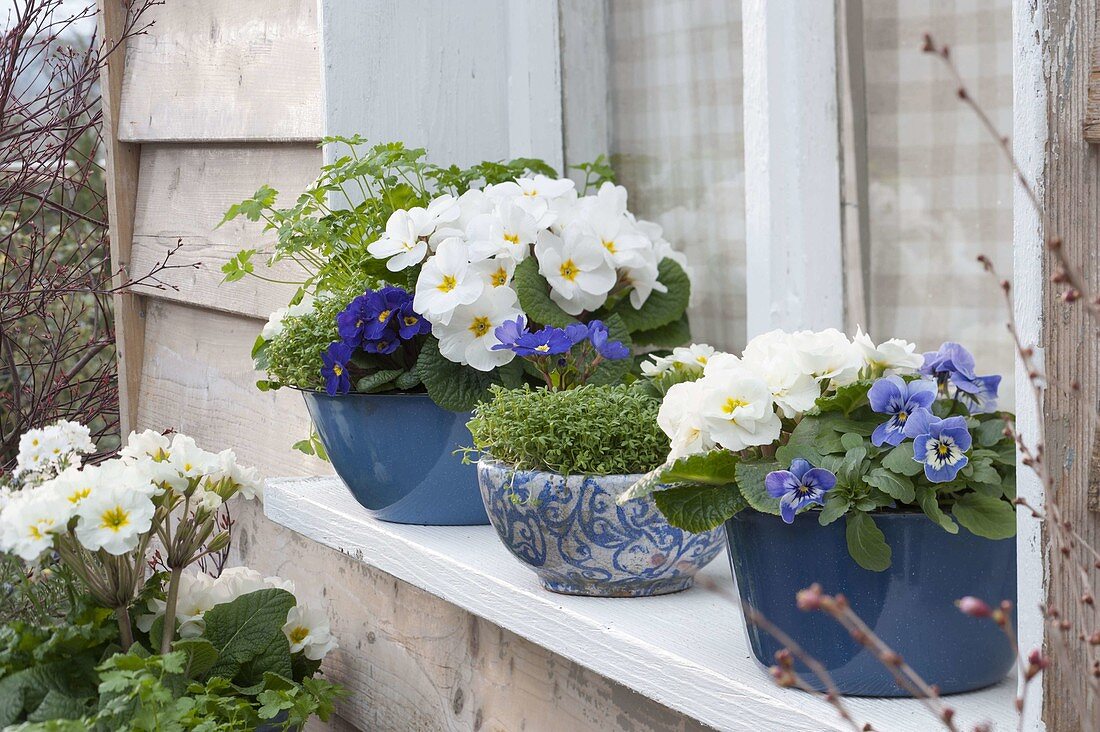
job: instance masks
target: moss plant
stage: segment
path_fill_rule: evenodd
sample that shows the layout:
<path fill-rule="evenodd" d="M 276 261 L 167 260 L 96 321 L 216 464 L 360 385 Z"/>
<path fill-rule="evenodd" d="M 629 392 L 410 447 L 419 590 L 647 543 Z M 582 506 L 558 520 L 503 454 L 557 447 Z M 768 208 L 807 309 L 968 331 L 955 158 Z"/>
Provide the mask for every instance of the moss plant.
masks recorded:
<path fill-rule="evenodd" d="M 543 388 L 506 389 L 498 386 L 492 388 L 492 399 L 478 406 L 469 424 L 476 451 L 522 469 L 545 470 L 565 474 L 604 475 L 645 473 L 663 464 L 668 450 L 668 441 L 656 422 L 660 402 L 637 387 L 625 385 L 605 386 L 588 385 L 565 391 L 548 391 Z"/>

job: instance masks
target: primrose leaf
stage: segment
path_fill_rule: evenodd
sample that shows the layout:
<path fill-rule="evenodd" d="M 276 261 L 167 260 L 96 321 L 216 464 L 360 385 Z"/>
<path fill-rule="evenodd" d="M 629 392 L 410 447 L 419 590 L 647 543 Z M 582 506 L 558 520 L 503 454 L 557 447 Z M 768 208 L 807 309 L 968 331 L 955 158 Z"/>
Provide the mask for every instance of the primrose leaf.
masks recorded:
<path fill-rule="evenodd" d="M 850 555 L 861 567 L 873 571 L 883 571 L 890 566 L 892 553 L 883 533 L 876 525 L 869 514 L 857 511 L 847 514 L 846 520 L 846 539 Z"/>
<path fill-rule="evenodd" d="M 654 329 L 638 331 L 631 335 L 636 346 L 651 346 L 661 348 L 672 348 L 688 344 L 691 340 L 690 325 L 686 311 L 679 319 Z"/>
<path fill-rule="evenodd" d="M 1014 505 L 999 498 L 975 492 L 961 494 L 956 498 L 952 511 L 956 520 L 973 534 L 989 539 L 1005 539 L 1014 536 L 1016 532 L 1016 515 Z"/>
<path fill-rule="evenodd" d="M 739 459 L 737 455 L 726 450 L 716 449 L 705 453 L 697 454 L 681 458 L 665 469 L 660 475 L 661 482 L 668 484 L 678 483 L 722 486 L 735 482 L 737 478 L 736 469 Z"/>
<path fill-rule="evenodd" d="M 442 408 L 456 412 L 470 412 L 478 402 L 488 397 L 488 388 L 495 381 L 491 375 L 450 361 L 439 352 L 438 340 L 430 335 L 424 342 L 415 366 L 416 371 L 433 401 Z"/>
<path fill-rule="evenodd" d="M 651 331 L 679 320 L 686 310 L 690 299 L 691 286 L 690 279 L 678 263 L 666 257 L 658 264 L 658 280 L 668 288 L 664 293 L 653 291 L 640 309 L 634 309 L 629 297 L 625 297 L 616 304 L 614 310 L 621 318 L 630 332 L 641 331 Z"/>
<path fill-rule="evenodd" d="M 733 483 L 723 486 L 712 485 L 675 487 L 656 492 L 653 497 L 658 508 L 670 524 L 687 531 L 696 533 L 716 528 L 747 506 L 736 485 Z"/>
<path fill-rule="evenodd" d="M 737 485 L 742 495 L 751 507 L 760 512 L 779 516 L 779 499 L 768 495 L 765 485 L 766 476 L 771 472 L 783 469 L 777 461 L 749 461 L 741 460 L 736 467 Z"/>
<path fill-rule="evenodd" d="M 394 380 L 398 377 L 405 373 L 403 369 L 383 369 L 363 377 L 358 380 L 356 384 L 356 392 L 361 393 L 368 394 L 388 391 L 394 388 Z"/>
<path fill-rule="evenodd" d="M 295 597 L 285 590 L 268 588 L 243 595 L 230 602 L 217 605 L 206 612 L 204 636 L 212 645 L 218 654 L 218 659 L 209 670 L 209 675 L 233 679 L 247 666 L 252 667 L 254 660 L 259 659 L 278 667 L 264 670 L 279 671 L 282 665 L 278 640 L 287 641 L 282 629 L 290 609 L 295 605 Z M 286 645 L 286 667 L 290 663 L 289 646 Z"/>

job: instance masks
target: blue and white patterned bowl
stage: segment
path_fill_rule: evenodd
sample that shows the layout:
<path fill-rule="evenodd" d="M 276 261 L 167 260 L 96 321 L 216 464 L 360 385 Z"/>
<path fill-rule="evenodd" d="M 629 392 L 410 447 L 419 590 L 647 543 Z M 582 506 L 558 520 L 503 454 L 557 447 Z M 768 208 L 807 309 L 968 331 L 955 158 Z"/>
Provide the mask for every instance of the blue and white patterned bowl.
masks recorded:
<path fill-rule="evenodd" d="M 496 460 L 482 459 L 477 465 L 480 489 L 491 523 L 510 552 L 535 571 L 545 589 L 565 594 L 611 597 L 633 597 L 666 594 L 685 590 L 692 585 L 695 574 L 725 548 L 725 536 L 722 527 L 696 535 L 670 526 L 650 498 L 635 499 L 618 506 L 616 499 L 642 476 L 636 475 L 591 476 L 565 476 L 550 472 L 518 470 Z"/>

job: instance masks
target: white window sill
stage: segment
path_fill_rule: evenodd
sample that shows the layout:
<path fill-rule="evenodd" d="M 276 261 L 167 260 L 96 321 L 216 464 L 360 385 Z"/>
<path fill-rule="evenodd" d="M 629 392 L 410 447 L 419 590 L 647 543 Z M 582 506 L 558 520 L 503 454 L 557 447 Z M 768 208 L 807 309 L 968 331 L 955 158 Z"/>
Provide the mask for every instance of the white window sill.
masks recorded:
<path fill-rule="evenodd" d="M 721 591 L 697 587 L 680 594 L 640 599 L 608 599 L 562 596 L 542 590 L 533 573 L 508 554 L 491 527 L 426 527 L 381 523 L 370 518 L 337 478 L 275 479 L 267 483 L 264 511 L 268 518 L 322 544 L 338 550 L 443 599 L 700 722 L 727 731 L 847 729 L 830 705 L 805 693 L 776 687 L 750 655 L 739 609 L 728 599 L 733 590 L 728 562 L 720 556 L 699 575 L 702 582 Z M 950 697 L 962 730 L 986 720 L 997 730 L 1015 729 L 1014 681 L 1008 680 L 988 690 Z M 938 727 L 919 701 L 852 698 L 845 701 L 856 720 L 883 731 L 932 729 Z"/>

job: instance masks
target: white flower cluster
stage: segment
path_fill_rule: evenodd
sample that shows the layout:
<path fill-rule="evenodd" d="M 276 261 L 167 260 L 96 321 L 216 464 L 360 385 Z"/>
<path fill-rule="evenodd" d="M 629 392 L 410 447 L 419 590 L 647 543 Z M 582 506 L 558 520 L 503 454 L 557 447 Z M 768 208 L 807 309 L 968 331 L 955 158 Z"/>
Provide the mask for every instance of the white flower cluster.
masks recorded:
<path fill-rule="evenodd" d="M 285 590 L 293 595 L 296 591 L 293 582 L 274 576 L 264 577 L 257 571 L 244 567 L 226 568 L 217 579 L 193 569 L 183 572 L 180 577 L 176 613 L 181 638 L 192 638 L 202 635 L 205 629 L 205 613 L 215 606 L 231 602 L 239 597 L 259 590 L 273 588 Z M 291 653 L 302 652 L 309 660 L 321 660 L 338 645 L 331 633 L 328 619 L 321 610 L 297 603 L 289 612 L 282 629 L 290 644 Z M 165 600 L 152 600 L 151 612 L 138 618 L 137 626 L 147 633 L 157 618 L 162 617 L 166 609 Z"/>
<path fill-rule="evenodd" d="M 658 264 L 666 256 L 684 264 L 683 259 L 664 239 L 659 225 L 636 219 L 627 208 L 627 190 L 606 182 L 595 195 L 579 196 L 572 181 L 539 175 L 468 191 L 457 198 L 441 194 L 426 207 L 393 212 L 382 237 L 368 246 L 368 253 L 387 261 L 387 268 L 395 272 L 423 264 L 415 286 L 414 309 L 430 321 L 445 358 L 486 372 L 515 358 L 511 350 L 492 350 L 495 327 L 522 314 L 517 295 L 510 282 L 518 264 L 533 255 L 550 286 L 550 298 L 571 316 L 599 308 L 613 291 L 629 289 L 630 303 L 640 309 L 652 292 L 667 290 L 658 279 Z"/>
<path fill-rule="evenodd" d="M 676 371 L 703 373 L 699 379 L 675 384 L 666 392 L 657 421 L 671 441 L 670 460 L 720 447 L 736 452 L 752 446 L 770 445 L 780 437 L 781 417 L 792 419 L 813 408 L 824 391 L 854 382 L 865 369 L 881 373 L 911 373 L 921 366 L 924 359 L 913 344 L 894 338 L 878 345 L 860 330 L 852 341 L 838 330 L 787 332 L 775 330 L 752 339 L 739 357 L 700 344 L 674 350 L 671 356 L 655 358 L 642 366 L 647 376 L 656 377 Z"/>
<path fill-rule="evenodd" d="M 95 452 L 95 446 L 90 437 L 90 431 L 86 426 L 68 420 L 61 420 L 44 428 L 28 430 L 20 437 L 16 468 L 13 472 L 14 477 L 20 478 L 25 482 L 37 482 L 54 476 L 59 471 L 71 466 L 80 466 L 81 455 Z"/>
<path fill-rule="evenodd" d="M 13 495 L 0 511 L 0 550 L 13 553 L 31 563 L 53 546 L 57 535 L 71 531 L 81 546 L 90 551 L 102 550 L 117 556 L 133 550 L 151 529 L 156 507 L 156 498 L 169 487 L 182 490 L 194 487 L 190 495 L 191 505 L 213 511 L 227 498 L 238 493 L 247 498 L 258 496 L 262 485 L 255 469 L 239 467 L 233 452 L 210 453 L 198 447 L 191 438 L 177 433 L 171 440 L 153 431 L 131 434 L 119 457 L 96 465 L 70 465 L 53 477 Z M 81 442 L 83 452 L 92 452 L 95 448 Z M 87 433 L 74 429 L 76 435 Z"/>
<path fill-rule="evenodd" d="M 271 313 L 261 332 L 262 340 L 269 341 L 281 334 L 284 329 L 284 320 L 289 317 L 300 317 L 313 311 L 315 304 L 315 298 L 309 294 L 305 294 L 299 303 L 278 309 Z"/>

